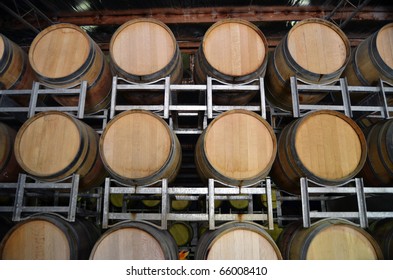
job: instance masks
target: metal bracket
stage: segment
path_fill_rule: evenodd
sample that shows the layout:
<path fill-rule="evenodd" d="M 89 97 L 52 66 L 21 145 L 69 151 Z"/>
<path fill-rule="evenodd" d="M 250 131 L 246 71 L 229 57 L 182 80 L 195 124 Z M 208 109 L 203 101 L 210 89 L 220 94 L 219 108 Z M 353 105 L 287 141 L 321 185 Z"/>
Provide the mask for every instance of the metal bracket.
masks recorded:
<path fill-rule="evenodd" d="M 21 173 L 18 180 L 13 211 L 12 221 L 20 221 L 25 219 L 29 217 L 22 217 L 23 212 L 31 214 L 34 213 L 45 213 L 49 212 L 58 213 L 66 213 L 67 215 L 66 220 L 71 222 L 75 221 L 76 211 L 77 207 L 77 203 L 79 180 L 79 174 L 75 174 L 63 180 L 55 182 L 40 182 L 29 176 Z M 69 190 L 69 206 L 28 206 L 24 205 L 28 189 L 29 190 Z M 71 178 L 71 182 L 65 184 L 64 181 L 70 180 Z M 28 182 L 28 178 L 35 182 Z"/>

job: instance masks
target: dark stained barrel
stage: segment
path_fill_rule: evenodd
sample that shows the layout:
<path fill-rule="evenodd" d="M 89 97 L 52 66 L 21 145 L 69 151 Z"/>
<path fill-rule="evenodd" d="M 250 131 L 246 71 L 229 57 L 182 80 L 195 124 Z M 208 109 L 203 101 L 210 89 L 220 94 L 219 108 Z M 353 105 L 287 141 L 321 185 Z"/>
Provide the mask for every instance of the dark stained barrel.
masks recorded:
<path fill-rule="evenodd" d="M 16 131 L 14 129 L 3 123 L 0 123 L 0 182 L 16 182 L 19 174 L 22 170 L 16 160 L 14 152 L 14 143 L 16 135 Z"/>
<path fill-rule="evenodd" d="M 0 89 L 11 90 L 32 89 L 32 85 L 36 77 L 30 65 L 27 54 L 16 44 L 0 33 Z M 29 96 L 13 96 L 12 98 L 18 103 L 25 106 L 29 105 Z"/>
<path fill-rule="evenodd" d="M 393 120 L 383 120 L 365 129 L 365 134 L 367 141 L 367 159 L 362 170 L 361 170 L 360 174 L 363 178 L 366 185 L 373 186 L 392 186 L 393 182 Z"/>

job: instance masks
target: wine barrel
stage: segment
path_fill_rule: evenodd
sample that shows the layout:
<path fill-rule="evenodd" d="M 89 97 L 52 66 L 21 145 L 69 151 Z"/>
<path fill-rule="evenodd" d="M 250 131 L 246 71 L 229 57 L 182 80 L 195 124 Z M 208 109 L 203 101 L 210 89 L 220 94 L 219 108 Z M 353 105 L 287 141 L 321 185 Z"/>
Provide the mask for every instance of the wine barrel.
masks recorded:
<path fill-rule="evenodd" d="M 289 32 L 280 42 L 269 59 L 266 77 L 266 97 L 269 103 L 274 106 L 286 110 L 291 110 L 292 106 L 292 101 L 290 87 L 290 77 L 295 76 L 305 82 L 313 84 L 327 84 L 331 83 L 339 78 L 350 58 L 350 46 L 349 41 L 345 34 L 334 24 L 325 20 L 319 19 L 307 19 L 299 22 L 291 28 Z M 299 93 L 299 99 L 302 104 L 315 104 L 325 97 L 326 94 L 317 94 Z"/>
<path fill-rule="evenodd" d="M 161 199 L 157 199 L 157 196 L 153 195 L 150 197 L 149 197 L 146 199 L 141 200 L 142 204 L 147 208 L 158 208 L 161 203 Z"/>
<path fill-rule="evenodd" d="M 247 21 L 239 19 L 226 19 L 217 22 L 208 29 L 196 54 L 195 58 L 194 79 L 196 83 L 206 83 L 208 76 L 212 77 L 225 82 L 234 84 L 245 83 L 265 76 L 268 55 L 267 54 L 268 47 L 266 38 L 259 28 L 253 24 Z M 247 103 L 255 96 L 256 92 L 238 92 L 214 92 L 212 101 L 216 104 L 237 104 L 242 105 Z"/>
<path fill-rule="evenodd" d="M 0 123 L 0 182 L 16 182 L 19 174 L 22 169 L 18 164 L 15 157 L 14 150 L 14 143 L 16 135 L 16 131 L 14 129 L 3 123 Z"/>
<path fill-rule="evenodd" d="M 339 219 L 325 219 L 317 222 L 308 228 L 303 228 L 301 223 L 293 223 L 283 230 L 278 241 L 278 245 L 283 255 L 284 259 L 293 260 L 372 260 L 383 259 L 381 250 L 377 243 L 368 232 L 348 221 Z"/>
<path fill-rule="evenodd" d="M 146 222 L 138 221 L 131 221 L 126 222 L 122 222 L 105 232 L 96 243 L 90 254 L 90 259 L 95 260 L 178 260 L 178 248 L 173 238 L 167 231 L 158 229 L 155 225 Z"/>
<path fill-rule="evenodd" d="M 273 239 L 270 236 L 260 225 L 249 222 L 229 222 L 211 231 L 206 231 L 199 240 L 196 248 L 195 259 L 220 260 L 228 259 L 229 260 L 278 260 L 282 259 L 281 254 Z"/>
<path fill-rule="evenodd" d="M 110 50 L 111 64 L 114 72 L 119 76 L 129 81 L 136 83 L 149 83 L 165 77 L 170 76 L 171 83 L 180 83 L 183 76 L 183 68 L 182 59 L 179 47 L 171 30 L 161 21 L 150 18 L 142 18 L 129 21 L 120 26 L 113 35 L 110 42 Z M 122 92 L 119 93 L 128 101 L 134 104 L 162 104 L 164 97 L 162 91 L 156 92 L 147 91 L 137 92 Z"/>
<path fill-rule="evenodd" d="M 141 110 L 131 110 L 119 114 L 108 123 L 100 139 L 100 154 L 106 168 L 113 178 L 127 185 L 145 185 L 152 184 L 160 179 L 167 178 L 170 182 L 175 178 L 180 168 L 182 155 L 180 144 L 177 137 L 167 124 L 158 116 L 150 112 Z"/>
<path fill-rule="evenodd" d="M 0 90 L 9 90 L 32 89 L 32 84 L 35 79 L 35 75 L 31 67 L 26 53 L 16 44 L 0 33 Z M 28 106 L 29 104 L 29 96 L 11 96 L 15 101 L 21 105 Z"/>
<path fill-rule="evenodd" d="M 231 207 L 236 209 L 241 210 L 247 209 L 249 204 L 249 200 L 245 199 L 240 199 L 242 200 L 236 199 L 237 200 L 231 199 L 233 200 L 229 200 L 229 203 Z"/>
<path fill-rule="evenodd" d="M 179 211 L 184 210 L 190 207 L 191 203 L 191 200 L 180 200 L 172 199 L 171 202 L 171 209 L 175 211 Z"/>
<path fill-rule="evenodd" d="M 393 258 L 393 220 L 388 218 L 378 220 L 370 224 L 369 231 L 373 237 L 377 242 L 379 245 L 386 260 L 392 260 Z"/>
<path fill-rule="evenodd" d="M 49 111 L 40 113 L 31 118 L 23 124 L 16 136 L 14 149 L 16 158 L 20 166 L 29 174 L 43 181 L 54 181 L 61 180 L 75 173 L 80 174 L 79 190 L 85 190 L 97 186 L 103 182 L 106 175 L 105 169 L 100 158 L 98 146 L 99 136 L 91 127 L 71 116 L 65 113 L 56 111 Z"/>
<path fill-rule="evenodd" d="M 88 259 L 90 253 L 92 248 L 99 236 L 99 231 L 91 222 L 81 219 L 76 219 L 75 222 L 69 222 L 57 216 L 48 214 L 42 214 L 30 218 L 24 221 L 17 223 L 5 236 L 0 245 L 0 259 L 7 260 L 67 260 Z"/>
<path fill-rule="evenodd" d="M 197 170 L 202 179 L 206 181 L 210 177 L 229 185 L 238 186 L 244 186 L 254 184 L 267 176 L 273 163 L 277 151 L 276 138 L 272 128 L 263 118 L 255 113 L 244 110 L 232 110 L 224 113 L 213 120 L 198 139 L 195 151 L 195 159 Z"/>
<path fill-rule="evenodd" d="M 393 23 L 391 23 L 386 25 L 376 32 L 364 40 L 356 47 L 346 68 L 341 76 L 346 77 L 349 85 L 360 86 L 369 86 L 376 85 L 380 78 L 385 81 L 393 83 Z M 362 98 L 365 95 L 361 95 Z M 361 98 L 357 98 L 358 101 Z"/>
<path fill-rule="evenodd" d="M 357 175 L 362 168 L 365 162 L 367 154 L 367 146 L 364 134 L 360 129 L 355 122 L 341 113 L 334 111 L 323 110 L 310 113 L 301 118 L 295 120 L 285 127 L 280 134 L 278 142 L 278 154 L 271 170 L 271 177 L 278 187 L 292 193 L 296 194 L 300 193 L 300 177 L 306 177 L 318 183 L 333 186 L 343 183 Z"/>
<path fill-rule="evenodd" d="M 112 78 L 110 68 L 103 53 L 97 44 L 78 26 L 66 23 L 62 23 L 50 26 L 39 33 L 32 42 L 29 52 L 29 61 L 40 82 L 51 87 L 59 88 L 72 87 L 83 81 L 87 81 L 88 85 L 85 104 L 85 112 L 90 113 L 95 112 L 107 107 L 110 101 L 111 80 Z M 64 95 L 52 97 L 63 106 L 78 106 L 79 97 L 74 94 Z"/>
<path fill-rule="evenodd" d="M 193 229 L 190 224 L 189 224 L 185 222 L 175 222 L 170 225 L 170 226 L 168 230 L 171 235 L 174 239 L 177 245 L 177 246 L 182 247 L 180 246 L 185 246 L 190 243 L 193 238 L 194 233 Z"/>
<path fill-rule="evenodd" d="M 384 121 L 381 121 L 368 128 L 364 131 L 367 141 L 367 158 L 363 168 L 360 173 L 363 178 L 366 185 L 373 186 L 391 186 L 393 182 L 393 120 L 388 120 Z"/>

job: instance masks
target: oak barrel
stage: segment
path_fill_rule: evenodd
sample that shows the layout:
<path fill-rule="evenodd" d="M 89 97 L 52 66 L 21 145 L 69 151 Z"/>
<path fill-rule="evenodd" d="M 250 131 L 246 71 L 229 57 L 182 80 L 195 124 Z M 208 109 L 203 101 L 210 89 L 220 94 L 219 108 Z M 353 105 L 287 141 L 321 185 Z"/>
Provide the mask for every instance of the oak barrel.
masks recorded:
<path fill-rule="evenodd" d="M 32 89 L 32 84 L 35 79 L 35 75 L 30 65 L 27 54 L 16 44 L 0 33 L 0 90 L 9 90 Z M 22 105 L 27 106 L 29 105 L 29 97 L 23 96 L 13 96 L 12 98 L 17 102 Z"/>
<path fill-rule="evenodd" d="M 355 49 L 347 66 L 343 73 L 343 77 L 346 77 L 349 85 L 356 85 L 367 86 L 376 85 L 380 78 L 385 81 L 393 83 L 393 23 L 391 23 L 386 25 L 361 42 Z"/>
<path fill-rule="evenodd" d="M 16 182 L 19 174 L 22 170 L 16 160 L 14 152 L 14 143 L 17 132 L 14 129 L 3 123 L 0 123 L 0 182 Z"/>
<path fill-rule="evenodd" d="M 259 224 L 248 222 L 229 222 L 213 230 L 206 231 L 199 240 L 196 248 L 195 259 L 204 260 L 252 260 L 280 260 L 282 257 L 280 252 L 274 241 L 266 231 Z"/>
<path fill-rule="evenodd" d="M 126 222 L 121 222 L 104 233 L 96 243 L 90 254 L 90 259 L 95 260 L 178 260 L 178 248 L 173 238 L 167 231 L 159 229 L 155 225 L 141 221 L 128 221 Z"/>
<path fill-rule="evenodd" d="M 50 26 L 39 33 L 32 42 L 29 52 L 29 61 L 40 82 L 52 87 L 59 88 L 72 87 L 83 81 L 87 81 L 88 85 L 85 106 L 85 112 L 90 113 L 98 111 L 108 106 L 110 99 L 110 93 L 112 82 L 112 77 L 109 65 L 103 53 L 97 44 L 89 37 L 87 33 L 78 26 L 66 23 L 61 23 Z M 64 95 L 52 97 L 63 106 L 78 106 L 79 97 L 74 94 Z"/>
<path fill-rule="evenodd" d="M 278 243 L 280 249 L 283 255 L 284 259 L 293 260 L 372 260 L 383 259 L 382 253 L 379 246 L 369 233 L 358 226 L 348 221 L 340 219 L 324 219 L 313 224 L 308 228 L 303 228 L 301 223 L 298 222 L 290 224 L 287 228 L 284 229 L 279 238 Z"/>
<path fill-rule="evenodd" d="M 369 232 L 378 243 L 386 260 L 392 260 L 393 258 L 393 219 L 389 218 L 384 218 L 386 219 L 377 220 L 370 224 L 369 228 Z"/>
<path fill-rule="evenodd" d="M 18 223 L 10 229 L 0 244 L 0 259 L 7 260 L 67 260 L 88 259 L 91 250 L 99 236 L 99 230 L 91 222 L 81 219 L 76 219 L 75 222 L 69 222 L 57 216 L 48 214 L 41 214 Z"/>
<path fill-rule="evenodd" d="M 85 190 L 100 185 L 103 181 L 106 175 L 105 169 L 100 158 L 98 146 L 99 136 L 91 127 L 79 120 L 65 113 L 56 111 L 49 111 L 40 113 L 26 121 L 19 130 L 16 137 L 14 150 L 16 158 L 21 167 L 28 173 L 37 178 L 44 181 L 54 181 L 61 180 L 75 173 L 80 174 L 79 190 Z"/>
<path fill-rule="evenodd" d="M 189 223 L 178 221 L 180 222 L 174 222 L 169 226 L 168 230 L 171 235 L 174 239 L 176 243 L 179 247 L 184 246 L 185 246 L 190 243 L 193 238 L 194 234 L 194 232 L 192 227 Z"/>
<path fill-rule="evenodd" d="M 226 19 L 217 22 L 208 29 L 196 54 L 195 59 L 194 79 L 196 83 L 205 84 L 208 76 L 215 78 L 221 81 L 234 84 L 245 83 L 264 77 L 266 69 L 268 55 L 267 54 L 268 47 L 266 38 L 260 29 L 250 22 L 239 19 Z M 213 92 L 213 101 L 217 104 L 237 104 L 242 105 L 247 103 L 255 96 L 255 92 L 237 91 L 239 92 Z"/>
<path fill-rule="evenodd" d="M 230 205 L 230 207 L 239 210 L 243 210 L 248 208 L 249 204 L 249 200 L 247 199 L 233 199 L 228 201 Z"/>
<path fill-rule="evenodd" d="M 363 168 L 360 173 L 363 178 L 366 185 L 373 186 L 391 186 L 393 182 L 393 120 L 384 120 L 386 121 L 381 121 L 364 130 L 367 141 L 367 158 Z"/>
<path fill-rule="evenodd" d="M 170 183 L 170 181 L 174 180 L 180 168 L 182 155 L 179 141 L 177 137 L 167 124 L 158 116 L 148 111 L 140 110 L 131 110 L 119 114 L 108 123 L 100 139 L 100 154 L 106 168 L 113 178 L 127 185 L 146 185 L 151 184 L 166 177 Z"/>
<path fill-rule="evenodd" d="M 149 83 L 165 77 L 170 76 L 171 83 L 175 84 L 181 82 L 183 75 L 183 67 L 181 53 L 175 37 L 170 29 L 165 24 L 158 20 L 150 18 L 141 18 L 128 21 L 119 27 L 113 35 L 110 42 L 110 51 L 111 63 L 113 70 L 118 76 L 135 83 Z M 140 92 L 120 92 L 120 94 L 130 102 L 136 104 L 163 104 L 164 95 L 162 91 L 156 92 L 142 91 Z"/>
<path fill-rule="evenodd" d="M 191 204 L 191 200 L 180 200 L 172 199 L 171 202 L 171 209 L 175 211 L 180 211 L 185 210 L 189 208 Z"/>
<path fill-rule="evenodd" d="M 282 39 L 269 58 L 266 77 L 266 97 L 269 103 L 284 110 L 290 110 L 292 107 L 292 101 L 290 87 L 290 77 L 295 76 L 305 82 L 313 84 L 328 84 L 339 78 L 350 58 L 350 46 L 349 41 L 345 34 L 334 24 L 326 20 L 313 18 L 300 21 L 292 27 L 288 34 Z M 302 104 L 314 104 L 320 101 L 326 94 L 315 94 L 299 93 L 299 99 Z"/>
<path fill-rule="evenodd" d="M 357 175 L 364 165 L 367 155 L 367 144 L 364 134 L 354 121 L 343 114 L 335 111 L 324 110 L 309 113 L 303 117 L 293 121 L 283 129 L 279 137 L 278 144 L 278 151 L 277 156 L 271 171 L 271 177 L 278 187 L 292 193 L 300 193 L 300 177 L 306 177 L 320 184 L 332 186 L 343 183 Z"/>
<path fill-rule="evenodd" d="M 195 161 L 198 173 L 205 182 L 209 178 L 213 178 L 229 185 L 238 186 L 243 186 L 255 184 L 259 181 L 267 176 L 275 158 L 277 149 L 276 138 L 272 128 L 263 118 L 255 113 L 248 111 L 247 110 L 233 110 L 223 113 L 213 120 L 198 139 L 195 151 Z"/>

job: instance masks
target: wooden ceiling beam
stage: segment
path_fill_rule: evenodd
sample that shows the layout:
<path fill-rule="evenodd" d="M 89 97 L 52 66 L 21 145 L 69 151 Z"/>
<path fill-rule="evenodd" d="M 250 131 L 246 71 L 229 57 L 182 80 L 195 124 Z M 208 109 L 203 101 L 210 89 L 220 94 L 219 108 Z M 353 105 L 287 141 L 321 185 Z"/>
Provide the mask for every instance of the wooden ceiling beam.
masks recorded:
<path fill-rule="evenodd" d="M 181 8 L 166 8 L 144 9 L 122 10 L 123 11 L 110 10 L 64 14 L 60 14 L 52 19 L 57 22 L 66 22 L 78 25 L 120 25 L 129 20 L 144 17 L 152 17 L 161 21 L 167 24 L 186 24 L 211 23 L 228 18 L 239 18 L 254 22 L 290 21 L 294 21 L 312 17 L 317 18 L 322 18 L 329 14 L 333 8 L 312 6 L 297 7 L 289 6 L 241 6 L 239 7 L 214 7 L 192 8 L 185 9 Z M 393 21 L 393 9 L 388 9 L 385 7 L 365 7 L 353 17 L 352 21 L 361 20 L 388 21 Z M 348 18 L 353 10 L 346 8 L 336 12 L 332 18 L 334 21 L 344 20 Z"/>

